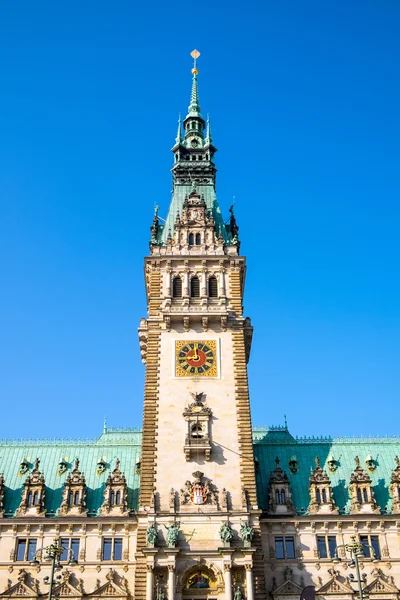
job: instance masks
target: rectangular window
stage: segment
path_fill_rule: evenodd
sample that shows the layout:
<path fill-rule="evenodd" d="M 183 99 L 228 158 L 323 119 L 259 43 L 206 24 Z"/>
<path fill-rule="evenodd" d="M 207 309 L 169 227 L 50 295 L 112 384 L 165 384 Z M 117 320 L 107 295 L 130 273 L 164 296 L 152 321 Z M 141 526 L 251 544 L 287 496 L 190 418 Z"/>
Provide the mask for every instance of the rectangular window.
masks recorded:
<path fill-rule="evenodd" d="M 323 559 L 324 558 L 334 558 L 336 555 L 336 550 L 337 546 L 336 541 L 336 536 L 317 536 L 317 546 L 319 558 Z"/>
<path fill-rule="evenodd" d="M 371 555 L 375 554 L 377 558 L 381 558 L 381 553 L 379 541 L 379 537 L 376 535 L 361 535 L 360 538 L 360 542 L 363 547 L 363 550 L 365 558 L 371 558 Z"/>
<path fill-rule="evenodd" d="M 283 537 L 279 536 L 275 538 L 275 557 L 278 559 L 285 559 L 283 558 L 291 559 L 295 559 L 295 555 L 294 536 L 287 536 Z"/>
<path fill-rule="evenodd" d="M 23 561 L 25 560 L 25 556 L 27 544 L 27 540 L 25 539 L 19 539 L 17 543 L 17 556 L 16 560 L 19 561 Z"/>
<path fill-rule="evenodd" d="M 28 542 L 28 547 L 27 560 L 30 561 L 34 560 L 35 558 L 37 544 L 37 540 L 35 539 L 29 539 Z"/>
<path fill-rule="evenodd" d="M 79 538 L 61 538 L 61 545 L 64 549 L 61 555 L 60 560 L 65 561 L 72 559 L 78 560 L 79 556 L 79 548 L 80 542 Z"/>
<path fill-rule="evenodd" d="M 336 554 L 337 548 L 336 536 L 328 536 L 328 545 L 330 558 L 335 558 Z"/>
<path fill-rule="evenodd" d="M 61 538 L 60 542 L 62 547 L 64 548 L 64 549 L 60 557 L 60 561 L 67 561 L 69 552 L 68 553 L 69 545 L 69 538 Z"/>
<path fill-rule="evenodd" d="M 103 560 L 110 561 L 112 556 L 112 538 L 104 538 L 103 543 Z"/>
<path fill-rule="evenodd" d="M 328 558 L 326 543 L 326 537 L 324 536 L 317 536 L 317 543 L 318 555 L 320 559 Z"/>
<path fill-rule="evenodd" d="M 275 537 L 275 555 L 277 559 L 281 559 L 285 558 L 284 547 L 283 537 Z"/>
<path fill-rule="evenodd" d="M 114 560 L 122 560 L 122 538 L 103 538 L 103 560 L 109 561 Z"/>
<path fill-rule="evenodd" d="M 70 547 L 72 552 L 70 554 L 72 555 L 69 557 L 75 560 L 78 561 L 79 557 L 80 542 L 79 538 L 72 538 Z"/>
<path fill-rule="evenodd" d="M 286 557 L 288 559 L 293 559 L 295 558 L 295 554 L 294 537 L 292 536 L 287 536 L 289 537 L 285 537 L 285 541 Z"/>
<path fill-rule="evenodd" d="M 113 559 L 116 560 L 122 560 L 122 538 L 115 538 L 114 541 L 114 548 Z"/>

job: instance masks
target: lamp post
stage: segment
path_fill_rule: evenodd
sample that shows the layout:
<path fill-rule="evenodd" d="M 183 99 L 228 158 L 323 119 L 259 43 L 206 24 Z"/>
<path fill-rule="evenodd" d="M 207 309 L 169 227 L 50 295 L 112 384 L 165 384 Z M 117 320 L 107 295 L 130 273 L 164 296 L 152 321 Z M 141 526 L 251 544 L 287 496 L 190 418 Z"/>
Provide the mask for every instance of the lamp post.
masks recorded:
<path fill-rule="evenodd" d="M 69 565 L 74 565 L 78 564 L 72 549 L 64 548 L 61 544 L 60 538 L 55 538 L 52 543 L 44 548 L 45 553 L 44 560 L 51 560 L 51 570 L 50 577 L 45 577 L 44 582 L 49 585 L 49 589 L 48 600 L 52 600 L 52 595 L 53 585 L 58 583 L 54 581 L 54 573 L 56 569 L 60 571 L 63 567 L 60 562 L 60 558 L 65 551 L 67 551 L 67 560 Z M 41 549 L 36 552 L 34 557 L 30 564 L 33 566 L 39 566 L 40 562 L 37 557 L 39 553 L 42 558 L 43 549 Z"/>
<path fill-rule="evenodd" d="M 351 536 L 351 543 L 339 545 L 336 549 L 333 561 L 336 564 L 340 563 L 342 559 L 338 555 L 339 548 L 344 548 L 345 552 L 349 553 L 351 558 L 348 564 L 351 567 L 355 567 L 356 571 L 357 579 L 354 579 L 354 575 L 350 575 L 349 578 L 352 582 L 357 582 L 359 593 L 359 599 L 363 600 L 363 595 L 362 584 L 365 580 L 364 575 L 362 579 L 361 577 L 359 565 L 359 559 L 365 558 L 364 551 L 365 546 L 371 549 L 372 562 L 376 563 L 380 562 L 373 547 L 368 544 L 362 544 L 358 541 L 356 536 Z"/>

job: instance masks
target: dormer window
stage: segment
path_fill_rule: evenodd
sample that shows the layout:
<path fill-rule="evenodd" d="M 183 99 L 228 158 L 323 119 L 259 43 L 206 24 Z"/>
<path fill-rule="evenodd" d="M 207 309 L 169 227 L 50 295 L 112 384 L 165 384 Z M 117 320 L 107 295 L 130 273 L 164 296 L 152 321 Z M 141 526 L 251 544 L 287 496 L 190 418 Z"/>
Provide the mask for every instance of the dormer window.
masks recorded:
<path fill-rule="evenodd" d="M 200 245 L 201 243 L 201 238 L 200 233 L 197 233 L 195 237 L 195 241 L 196 245 Z"/>
<path fill-rule="evenodd" d="M 59 510 L 58 511 L 58 516 L 80 515 L 85 516 L 89 510 L 86 507 L 86 500 L 87 488 L 84 473 L 79 470 L 79 459 L 76 458 L 73 471 L 68 474 L 64 484 L 63 499 Z"/>
<path fill-rule="evenodd" d="M 193 246 L 194 244 L 194 234 L 192 233 L 190 233 L 188 237 L 188 242 L 189 246 Z"/>
<path fill-rule="evenodd" d="M 310 485 L 309 489 L 310 497 L 310 503 L 307 511 L 312 514 L 319 513 L 338 513 L 338 510 L 335 504 L 330 480 L 325 470 L 323 470 L 318 457 L 315 458 L 316 468 L 311 472 L 310 479 Z"/>
<path fill-rule="evenodd" d="M 281 465 L 278 456 L 275 460 L 276 466 L 270 475 L 269 486 L 269 513 L 274 514 L 295 514 L 295 509 L 291 499 L 291 492 L 289 484 L 289 480 L 287 475 L 280 466 Z"/>
<path fill-rule="evenodd" d="M 129 512 L 127 502 L 127 486 L 125 474 L 120 471 L 120 460 L 116 458 L 116 467 L 109 475 L 106 482 L 106 486 L 104 492 L 104 500 L 100 512 L 100 516 L 113 515 L 127 515 Z"/>
<path fill-rule="evenodd" d="M 360 461 L 358 456 L 355 457 L 356 466 L 355 470 L 351 473 L 349 490 L 352 499 L 350 513 L 368 512 L 376 513 L 380 511 L 375 499 L 372 487 L 372 482 L 370 477 L 360 465 Z"/>

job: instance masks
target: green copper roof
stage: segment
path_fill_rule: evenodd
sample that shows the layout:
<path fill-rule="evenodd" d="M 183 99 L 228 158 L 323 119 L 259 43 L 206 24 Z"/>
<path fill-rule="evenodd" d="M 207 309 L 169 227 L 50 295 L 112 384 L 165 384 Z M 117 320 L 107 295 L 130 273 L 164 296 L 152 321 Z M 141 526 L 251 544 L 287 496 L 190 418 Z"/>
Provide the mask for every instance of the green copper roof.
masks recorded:
<path fill-rule="evenodd" d="M 193 185 L 179 185 L 174 188 L 172 197 L 167 217 L 164 225 L 160 227 L 159 239 L 165 243 L 170 230 L 173 236 L 174 229 L 174 225 L 178 211 L 182 215 L 182 209 L 185 198 L 193 191 Z M 216 226 L 216 230 L 217 234 L 221 233 L 225 241 L 229 240 L 220 208 L 216 195 L 215 188 L 211 185 L 208 184 L 204 185 L 196 185 L 196 190 L 204 199 L 208 209 L 212 211 Z"/>
<path fill-rule="evenodd" d="M 110 471 L 115 468 L 115 462 L 118 457 L 121 461 L 120 470 L 125 473 L 128 489 L 128 505 L 131 510 L 136 509 L 138 504 L 139 477 L 136 471 L 136 464 L 141 454 L 141 430 L 108 429 L 97 440 L 0 440 L 0 472 L 4 473 L 6 491 L 4 501 L 5 517 L 12 517 L 19 506 L 21 499 L 22 487 L 27 475 L 19 473 L 20 464 L 25 458 L 30 464 L 30 473 L 36 458 L 40 459 L 39 470 L 44 474 L 46 487 L 45 505 L 48 517 L 55 516 L 62 500 L 63 485 L 69 471 L 74 468 L 73 463 L 77 457 L 80 461 L 79 468 L 85 475 L 87 487 L 87 506 L 90 516 L 95 516 L 103 501 L 105 482 Z M 65 459 L 69 466 L 65 474 L 58 475 L 58 464 L 61 459 Z M 97 461 L 101 458 L 106 462 L 106 469 L 101 475 L 97 475 Z"/>
<path fill-rule="evenodd" d="M 293 438 L 285 427 L 278 428 L 254 428 L 253 435 L 255 456 L 258 463 L 257 486 L 260 507 L 267 509 L 269 477 L 275 466 L 275 458 L 279 457 L 281 466 L 288 474 L 292 491 L 292 499 L 299 513 L 306 512 L 310 501 L 308 489 L 310 473 L 315 467 L 315 456 L 319 457 L 322 468 L 326 470 L 331 480 L 335 502 L 341 513 L 347 513 L 350 507 L 349 486 L 350 476 L 355 467 L 355 457 L 358 456 L 362 467 L 366 469 L 365 458 L 371 454 L 376 466 L 375 471 L 369 472 L 376 500 L 383 513 L 391 511 L 391 500 L 389 494 L 389 486 L 392 472 L 396 467 L 395 456 L 400 454 L 400 438 Z M 326 462 L 331 454 L 337 462 L 337 471 L 330 473 Z M 290 472 L 288 462 L 294 455 L 298 462 L 298 470 L 294 475 Z"/>
<path fill-rule="evenodd" d="M 139 477 L 136 467 L 141 455 L 141 430 L 109 428 L 96 440 L 0 440 L 0 472 L 4 473 L 6 492 L 4 501 L 5 517 L 13 517 L 20 503 L 23 483 L 27 476 L 19 473 L 20 463 L 26 458 L 32 471 L 35 458 L 41 459 L 39 469 L 45 475 L 47 516 L 54 517 L 61 503 L 63 486 L 67 473 L 72 470 L 75 457 L 80 459 L 79 469 L 84 472 L 88 489 L 87 498 L 89 517 L 96 515 L 103 501 L 103 491 L 108 474 L 113 469 L 117 458 L 121 461 L 120 467 L 127 477 L 129 509 L 135 510 L 138 505 Z M 260 508 L 268 508 L 268 489 L 270 472 L 275 468 L 275 457 L 279 456 L 281 467 L 288 473 L 295 506 L 300 515 L 306 511 L 310 500 L 308 491 L 310 471 L 315 468 L 315 456 L 319 457 L 321 465 L 329 474 L 336 503 L 342 513 L 349 512 L 349 498 L 348 487 L 351 473 L 355 467 L 355 456 L 359 457 L 362 466 L 366 469 L 365 460 L 368 455 L 372 456 L 377 469 L 370 472 L 376 500 L 383 512 L 391 512 L 389 489 L 391 474 L 396 466 L 395 456 L 400 454 L 400 438 L 294 438 L 286 427 L 259 428 L 255 427 L 253 431 L 254 451 L 258 466 L 257 485 Z M 58 476 L 58 463 L 63 458 L 69 463 L 68 471 L 62 475 Z M 333 473 L 328 472 L 327 460 L 332 454 L 339 468 Z M 298 471 L 294 474 L 290 473 L 288 461 L 296 456 Z M 100 458 L 106 462 L 106 470 L 101 475 L 97 475 L 97 463 Z"/>

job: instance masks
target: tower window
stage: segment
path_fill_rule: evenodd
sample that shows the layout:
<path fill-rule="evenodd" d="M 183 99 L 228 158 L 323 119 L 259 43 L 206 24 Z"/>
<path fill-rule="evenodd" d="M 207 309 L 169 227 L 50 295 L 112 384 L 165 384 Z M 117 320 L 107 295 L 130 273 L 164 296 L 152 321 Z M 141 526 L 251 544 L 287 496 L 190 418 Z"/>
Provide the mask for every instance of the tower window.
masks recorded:
<path fill-rule="evenodd" d="M 192 298 L 196 298 L 200 297 L 200 284 L 199 279 L 197 276 L 193 276 L 191 280 L 191 294 L 190 294 Z"/>
<path fill-rule="evenodd" d="M 201 238 L 200 233 L 197 233 L 195 239 L 195 241 L 196 245 L 200 245 L 201 243 Z"/>
<path fill-rule="evenodd" d="M 188 237 L 188 242 L 189 246 L 195 245 L 194 244 L 194 237 L 193 233 L 190 233 Z"/>
<path fill-rule="evenodd" d="M 210 298 L 214 298 L 218 297 L 218 285 L 216 277 L 212 276 L 209 278 L 208 285 L 208 294 Z"/>
<path fill-rule="evenodd" d="M 178 276 L 173 279 L 173 297 L 178 298 L 182 297 L 182 281 L 180 277 Z"/>

